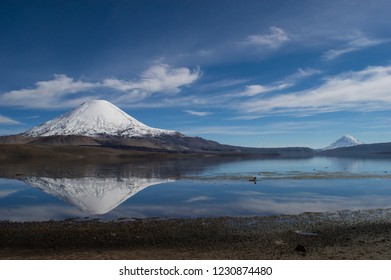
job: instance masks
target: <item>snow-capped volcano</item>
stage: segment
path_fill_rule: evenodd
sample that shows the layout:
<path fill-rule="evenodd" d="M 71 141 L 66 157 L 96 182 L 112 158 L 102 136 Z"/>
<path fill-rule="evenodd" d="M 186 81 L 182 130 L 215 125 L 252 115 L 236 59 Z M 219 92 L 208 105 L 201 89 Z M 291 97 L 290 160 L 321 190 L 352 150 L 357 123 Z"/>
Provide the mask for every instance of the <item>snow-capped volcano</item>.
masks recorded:
<path fill-rule="evenodd" d="M 169 135 L 177 133 L 174 131 L 152 128 L 138 121 L 114 105 L 107 101 L 103 100 L 94 100 L 83 103 L 73 110 L 29 130 L 24 133 L 25 136 L 36 137 L 60 135 L 102 136 L 133 137 Z"/>
<path fill-rule="evenodd" d="M 344 136 L 340 138 L 327 147 L 322 149 L 323 150 L 327 150 L 339 148 L 346 147 L 354 146 L 364 144 L 364 143 L 358 140 L 352 136 L 350 135 L 344 135 Z"/>

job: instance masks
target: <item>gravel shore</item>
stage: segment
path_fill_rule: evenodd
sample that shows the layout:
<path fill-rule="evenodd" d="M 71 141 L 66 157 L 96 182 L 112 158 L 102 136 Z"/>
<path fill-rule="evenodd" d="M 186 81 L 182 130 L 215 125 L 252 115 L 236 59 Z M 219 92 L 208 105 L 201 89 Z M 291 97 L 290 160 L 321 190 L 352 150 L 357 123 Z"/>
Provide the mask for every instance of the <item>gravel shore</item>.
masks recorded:
<path fill-rule="evenodd" d="M 0 259 L 303 259 L 391 259 L 391 209 L 378 210 L 344 211 L 325 213 L 306 213 L 294 216 L 252 217 L 232 217 L 189 219 L 133 219 L 117 221 L 81 220 L 49 221 L 45 222 L 26 222 L 22 223 L 5 221 L 0 222 Z"/>

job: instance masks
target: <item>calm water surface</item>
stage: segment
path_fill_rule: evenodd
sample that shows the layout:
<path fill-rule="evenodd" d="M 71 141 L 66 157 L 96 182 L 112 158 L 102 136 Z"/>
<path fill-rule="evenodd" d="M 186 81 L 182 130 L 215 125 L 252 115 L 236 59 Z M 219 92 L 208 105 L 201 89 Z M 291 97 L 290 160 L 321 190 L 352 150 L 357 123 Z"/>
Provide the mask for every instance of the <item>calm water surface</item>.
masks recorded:
<path fill-rule="evenodd" d="M 366 159 L 328 158 L 317 157 L 308 159 L 224 160 L 213 159 L 162 161 L 114 166 L 78 166 L 68 167 L 6 166 L 0 167 L 0 220 L 26 221 L 59 220 L 69 218 L 94 218 L 107 219 L 157 217 L 162 218 L 185 217 L 242 216 L 286 214 L 298 214 L 304 212 L 314 212 L 382 208 L 391 208 L 391 160 Z M 255 182 L 248 180 L 256 177 Z"/>

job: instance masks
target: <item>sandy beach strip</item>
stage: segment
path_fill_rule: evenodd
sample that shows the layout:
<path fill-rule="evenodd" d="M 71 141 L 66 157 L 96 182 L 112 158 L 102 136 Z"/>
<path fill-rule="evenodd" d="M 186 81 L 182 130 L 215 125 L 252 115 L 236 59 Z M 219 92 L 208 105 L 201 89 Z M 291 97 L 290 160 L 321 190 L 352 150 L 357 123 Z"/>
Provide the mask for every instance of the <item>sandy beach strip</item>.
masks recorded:
<path fill-rule="evenodd" d="M 36 222 L 16 222 L 4 221 L 0 222 L 0 259 L 154 259 L 317 259 L 321 260 L 334 259 L 391 259 L 391 209 L 377 209 L 373 210 L 344 211 L 321 213 L 306 213 L 299 215 L 284 215 L 268 217 L 232 217 L 185 219 L 132 219 L 113 221 L 87 220 L 75 220 Z"/>

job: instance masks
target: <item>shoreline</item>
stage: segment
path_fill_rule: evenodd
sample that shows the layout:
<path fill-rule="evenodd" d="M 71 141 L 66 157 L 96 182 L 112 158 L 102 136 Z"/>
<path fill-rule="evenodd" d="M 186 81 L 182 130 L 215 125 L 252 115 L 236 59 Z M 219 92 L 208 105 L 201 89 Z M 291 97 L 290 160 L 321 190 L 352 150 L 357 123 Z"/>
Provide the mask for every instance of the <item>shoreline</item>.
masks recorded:
<path fill-rule="evenodd" d="M 35 222 L 20 222 L 0 221 L 0 259 L 92 259 L 252 259 L 274 259 L 301 260 L 318 259 L 322 260 L 333 259 L 391 259 L 391 209 L 374 209 L 370 210 L 344 211 L 319 213 L 305 213 L 298 215 L 283 215 L 267 217 L 233 217 L 182 219 L 134 219 L 115 221 L 85 220 L 74 220 Z"/>

